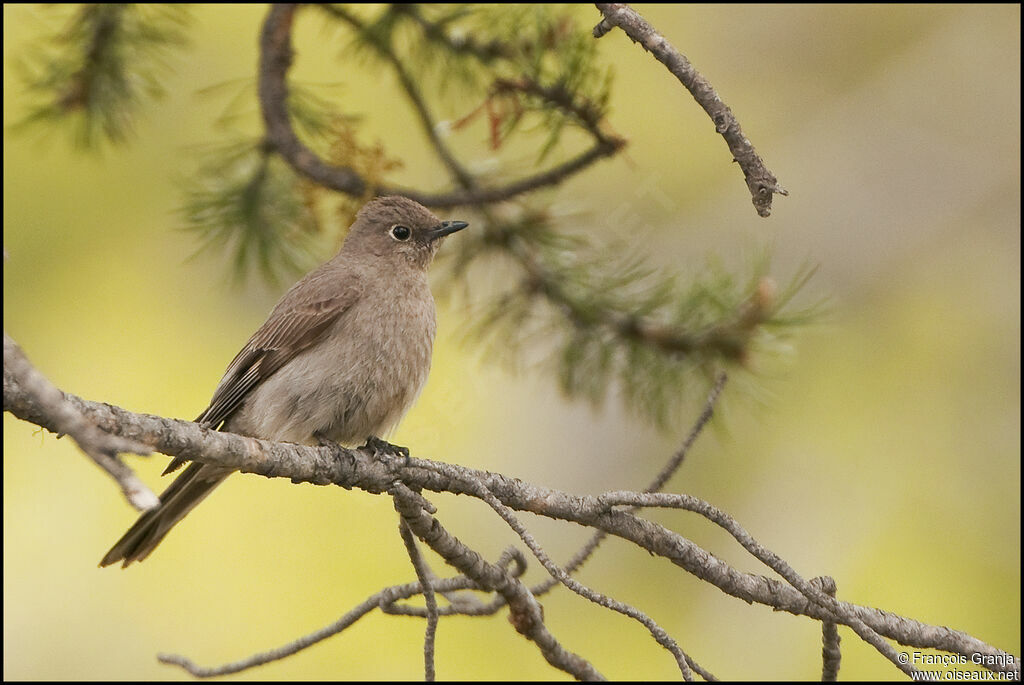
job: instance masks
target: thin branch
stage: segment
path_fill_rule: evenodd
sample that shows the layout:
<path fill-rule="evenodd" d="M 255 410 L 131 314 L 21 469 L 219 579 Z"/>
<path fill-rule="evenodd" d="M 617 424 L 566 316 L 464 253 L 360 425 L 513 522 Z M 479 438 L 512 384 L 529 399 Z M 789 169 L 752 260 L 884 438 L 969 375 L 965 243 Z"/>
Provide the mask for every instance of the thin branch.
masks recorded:
<path fill-rule="evenodd" d="M 660 491 L 676 471 L 680 468 L 690 449 L 713 415 L 714 406 L 727 381 L 727 375 L 723 372 L 719 372 L 705 402 L 704 408 L 680 447 L 671 457 L 656 477 L 642 492 L 649 493 Z M 572 556 L 565 568 L 567 572 L 573 573 L 585 563 L 607 535 L 606 531 L 599 531 Z M 549 578 L 532 588 L 535 595 L 540 596 L 548 591 L 557 584 L 557 579 Z M 640 507 L 626 508 L 626 511 L 638 511 Z M 700 673 L 706 680 L 710 680 L 710 674 Z"/>
<path fill-rule="evenodd" d="M 654 479 L 642 492 L 647 493 L 653 493 L 661 490 L 681 466 L 697 438 L 714 415 L 714 408 L 720 395 L 728 379 L 726 372 L 719 372 L 716 376 L 705 402 L 703 409 L 679 449 L 674 453 L 658 475 Z"/>
<path fill-rule="evenodd" d="M 463 54 L 472 55 L 483 63 L 488 64 L 499 58 L 509 59 L 514 56 L 517 51 L 511 46 L 496 39 L 482 44 L 477 42 L 472 35 L 465 35 L 457 37 L 451 36 L 445 31 L 443 26 L 424 17 L 416 4 L 395 3 L 391 5 L 391 11 L 410 17 L 422 30 L 425 37 L 434 42 L 443 46 L 454 54 Z"/>
<path fill-rule="evenodd" d="M 5 331 L 4 336 L 4 409 L 7 411 L 8 383 L 16 384 L 24 395 L 26 401 L 37 405 L 37 411 L 47 414 L 52 420 L 52 431 L 59 435 L 70 435 L 87 456 L 91 459 L 115 481 L 130 504 L 139 511 L 146 511 L 159 505 L 159 498 L 118 458 L 118 453 L 151 454 L 151 450 L 143 444 L 104 432 L 95 426 L 64 398 L 64 394 L 34 367 L 17 344 Z"/>
<path fill-rule="evenodd" d="M 396 602 L 409 599 L 423 593 L 424 589 L 422 583 L 415 582 L 386 587 L 375 593 L 348 612 L 335 623 L 274 649 L 259 653 L 238 661 L 214 667 L 200 667 L 184 656 L 167 654 L 157 655 L 162 663 L 179 666 L 193 676 L 201 678 L 215 677 L 240 672 L 274 661 L 282 660 L 326 639 L 342 632 L 376 609 L 388 614 L 399 614 L 426 617 L 425 609 L 418 607 L 400 607 Z M 433 589 L 438 592 L 447 593 L 481 589 L 475 581 L 461 575 L 450 578 L 432 580 Z M 510 559 L 522 561 L 521 552 L 511 555 L 507 549 L 495 564 L 504 568 Z M 455 607 L 444 607 L 439 610 L 440 615 L 464 614 Z M 511 572 L 516 578 L 526 570 L 517 563 Z"/>
<path fill-rule="evenodd" d="M 577 122 L 597 141 L 610 147 L 623 145 L 624 141 L 618 137 L 607 134 L 601 128 L 602 117 L 598 108 L 590 101 L 577 102 L 572 98 L 572 94 L 561 85 L 545 86 L 525 76 L 517 79 L 497 78 L 491 86 L 492 94 L 521 93 L 534 96 L 572 115 Z"/>
<path fill-rule="evenodd" d="M 768 278 L 763 279 L 732 318 L 704 330 L 690 331 L 612 309 L 588 307 L 566 291 L 564 280 L 545 266 L 536 251 L 523 240 L 515 236 L 508 236 L 508 253 L 514 257 L 527 274 L 523 287 L 528 291 L 542 295 L 563 313 L 569 322 L 581 329 L 599 325 L 609 330 L 622 340 L 635 342 L 655 350 L 672 355 L 688 355 L 700 351 L 713 351 L 725 359 L 742 360 L 747 353 L 748 342 L 760 325 L 770 320 L 777 307 L 774 281 Z"/>
<path fill-rule="evenodd" d="M 432 575 L 426 565 L 416 545 L 415 538 L 404 517 L 400 522 L 399 527 L 400 535 L 413 566 L 419 583 L 423 589 L 423 594 L 426 604 L 426 612 L 427 624 L 424 640 L 424 665 L 425 671 L 424 680 L 428 682 L 435 682 L 435 644 L 438 621 L 438 607 L 434 592 Z"/>
<path fill-rule="evenodd" d="M 459 189 L 444 193 L 432 194 L 399 187 L 381 187 L 376 189 L 378 194 L 400 194 L 427 206 L 443 208 L 466 205 L 479 205 L 501 202 L 537 189 L 557 186 L 578 172 L 583 170 L 602 158 L 613 156 L 625 145 L 625 141 L 618 139 L 614 144 L 597 143 L 587 150 L 570 159 L 547 170 L 503 186 L 491 188 L 482 187 L 475 190 L 465 190 Z"/>
<path fill-rule="evenodd" d="M 496 595 L 494 600 L 486 604 L 479 602 L 475 597 L 438 590 L 451 602 L 449 606 L 437 608 L 439 615 L 486 616 L 492 615 L 507 605 L 505 601 L 500 595 Z M 510 546 L 506 549 L 495 563 L 499 567 L 508 569 L 509 565 L 513 565 L 509 571 L 515 579 L 520 577 L 528 570 L 524 553 L 514 546 Z M 423 607 L 393 604 L 381 607 L 383 612 L 390 614 L 412 616 L 427 618 L 427 610 Z M 480 589 L 474 582 L 473 589 Z"/>
<path fill-rule="evenodd" d="M 462 165 L 438 134 L 436 123 L 427 106 L 426 102 L 415 81 L 389 44 L 383 40 L 379 39 L 372 42 L 377 51 L 392 65 L 399 81 L 419 119 L 424 132 L 437 154 L 461 187 L 472 188 L 476 186 L 475 179 Z M 358 31 L 365 31 L 365 25 L 358 17 L 339 6 L 331 4 L 325 4 L 319 6 L 336 17 L 340 18 Z"/>
<path fill-rule="evenodd" d="M 201 678 L 215 677 L 239 672 L 293 655 L 325 639 L 342 632 L 375 609 L 390 605 L 396 601 L 407 599 L 422 593 L 423 589 L 420 583 L 410 583 L 389 587 L 377 592 L 355 607 L 334 623 L 280 647 L 256 654 L 241 660 L 214 667 L 201 667 L 182 655 L 160 654 L 157 659 L 163 663 L 179 666 L 193 676 Z M 464 577 L 434 580 L 434 588 L 440 591 L 456 591 L 478 588 L 474 582 Z"/>
<path fill-rule="evenodd" d="M 787 191 L 780 185 L 772 172 L 768 170 L 750 142 L 743 133 L 738 121 L 708 81 L 696 70 L 685 56 L 677 50 L 642 17 L 626 3 L 596 3 L 604 18 L 594 29 L 594 36 L 599 39 L 615 26 L 621 28 L 634 43 L 638 43 L 662 63 L 689 91 L 714 122 L 717 132 L 723 136 L 735 160 L 743 171 L 756 210 L 760 216 L 767 217 L 771 213 L 773 194 L 788 195 Z"/>
<path fill-rule="evenodd" d="M 822 682 L 837 682 L 841 661 L 840 639 L 836 622 L 825 620 L 822 624 Z M 835 580 L 828 576 L 821 576 L 810 581 L 831 597 L 835 598 L 837 589 Z"/>

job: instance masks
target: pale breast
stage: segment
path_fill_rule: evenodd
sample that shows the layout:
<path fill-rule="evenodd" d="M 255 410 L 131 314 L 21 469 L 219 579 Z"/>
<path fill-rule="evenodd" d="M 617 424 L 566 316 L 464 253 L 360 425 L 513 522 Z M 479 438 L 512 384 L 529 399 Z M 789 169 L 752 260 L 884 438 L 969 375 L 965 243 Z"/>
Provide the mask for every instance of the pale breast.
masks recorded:
<path fill-rule="evenodd" d="M 344 444 L 360 444 L 370 436 L 382 437 L 394 427 L 417 398 L 428 376 L 436 327 L 435 306 L 424 274 L 413 274 L 400 279 L 380 280 L 380 286 L 364 293 L 362 298 L 334 322 L 321 341 L 301 353 L 253 390 L 242 406 L 226 423 L 225 429 L 267 439 L 312 444 L 315 433 Z"/>

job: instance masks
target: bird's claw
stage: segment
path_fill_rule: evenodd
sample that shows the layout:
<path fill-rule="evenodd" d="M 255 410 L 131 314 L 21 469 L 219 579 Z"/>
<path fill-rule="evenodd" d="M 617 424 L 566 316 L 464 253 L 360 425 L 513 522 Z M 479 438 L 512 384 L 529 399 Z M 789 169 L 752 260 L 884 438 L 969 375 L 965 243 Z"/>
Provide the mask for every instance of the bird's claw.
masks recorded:
<path fill-rule="evenodd" d="M 395 445 L 374 436 L 367 437 L 365 447 L 372 451 L 374 458 L 384 463 L 390 461 L 392 457 L 396 455 L 401 458 L 403 462 L 403 466 L 408 466 L 410 462 L 410 452 L 408 448 L 403 446 Z"/>

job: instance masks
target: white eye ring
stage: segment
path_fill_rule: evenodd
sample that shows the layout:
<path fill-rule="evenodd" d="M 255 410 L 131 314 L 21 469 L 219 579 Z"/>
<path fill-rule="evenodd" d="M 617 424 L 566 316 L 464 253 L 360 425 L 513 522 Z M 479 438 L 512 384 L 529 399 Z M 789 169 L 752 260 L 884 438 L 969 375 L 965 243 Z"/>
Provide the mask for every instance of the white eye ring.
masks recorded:
<path fill-rule="evenodd" d="M 408 241 L 412 233 L 408 227 L 400 224 L 396 224 L 391 227 L 389 233 L 393 238 L 399 241 Z"/>

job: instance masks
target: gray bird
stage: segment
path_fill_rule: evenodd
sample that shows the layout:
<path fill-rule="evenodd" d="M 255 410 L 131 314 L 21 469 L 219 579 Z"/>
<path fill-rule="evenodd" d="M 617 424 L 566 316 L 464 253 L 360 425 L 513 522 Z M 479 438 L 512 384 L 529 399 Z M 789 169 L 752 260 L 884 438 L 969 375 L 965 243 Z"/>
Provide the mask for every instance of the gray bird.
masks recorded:
<path fill-rule="evenodd" d="M 296 283 L 280 300 L 267 319 L 229 365 L 207 408 L 195 421 L 222 430 L 274 441 L 315 444 L 322 438 L 349 445 L 381 437 L 397 423 L 418 396 L 428 376 L 436 328 L 435 305 L 427 280 L 427 269 L 445 236 L 467 227 L 466 221 L 441 221 L 424 206 L 403 197 L 393 196 L 373 199 L 360 210 L 338 254 Z M 231 469 L 193 462 L 161 494 L 159 507 L 144 513 L 102 559 L 100 566 L 144 560 L 178 522 L 232 473 Z M 179 469 L 186 461 L 175 457 L 164 473 Z"/>

